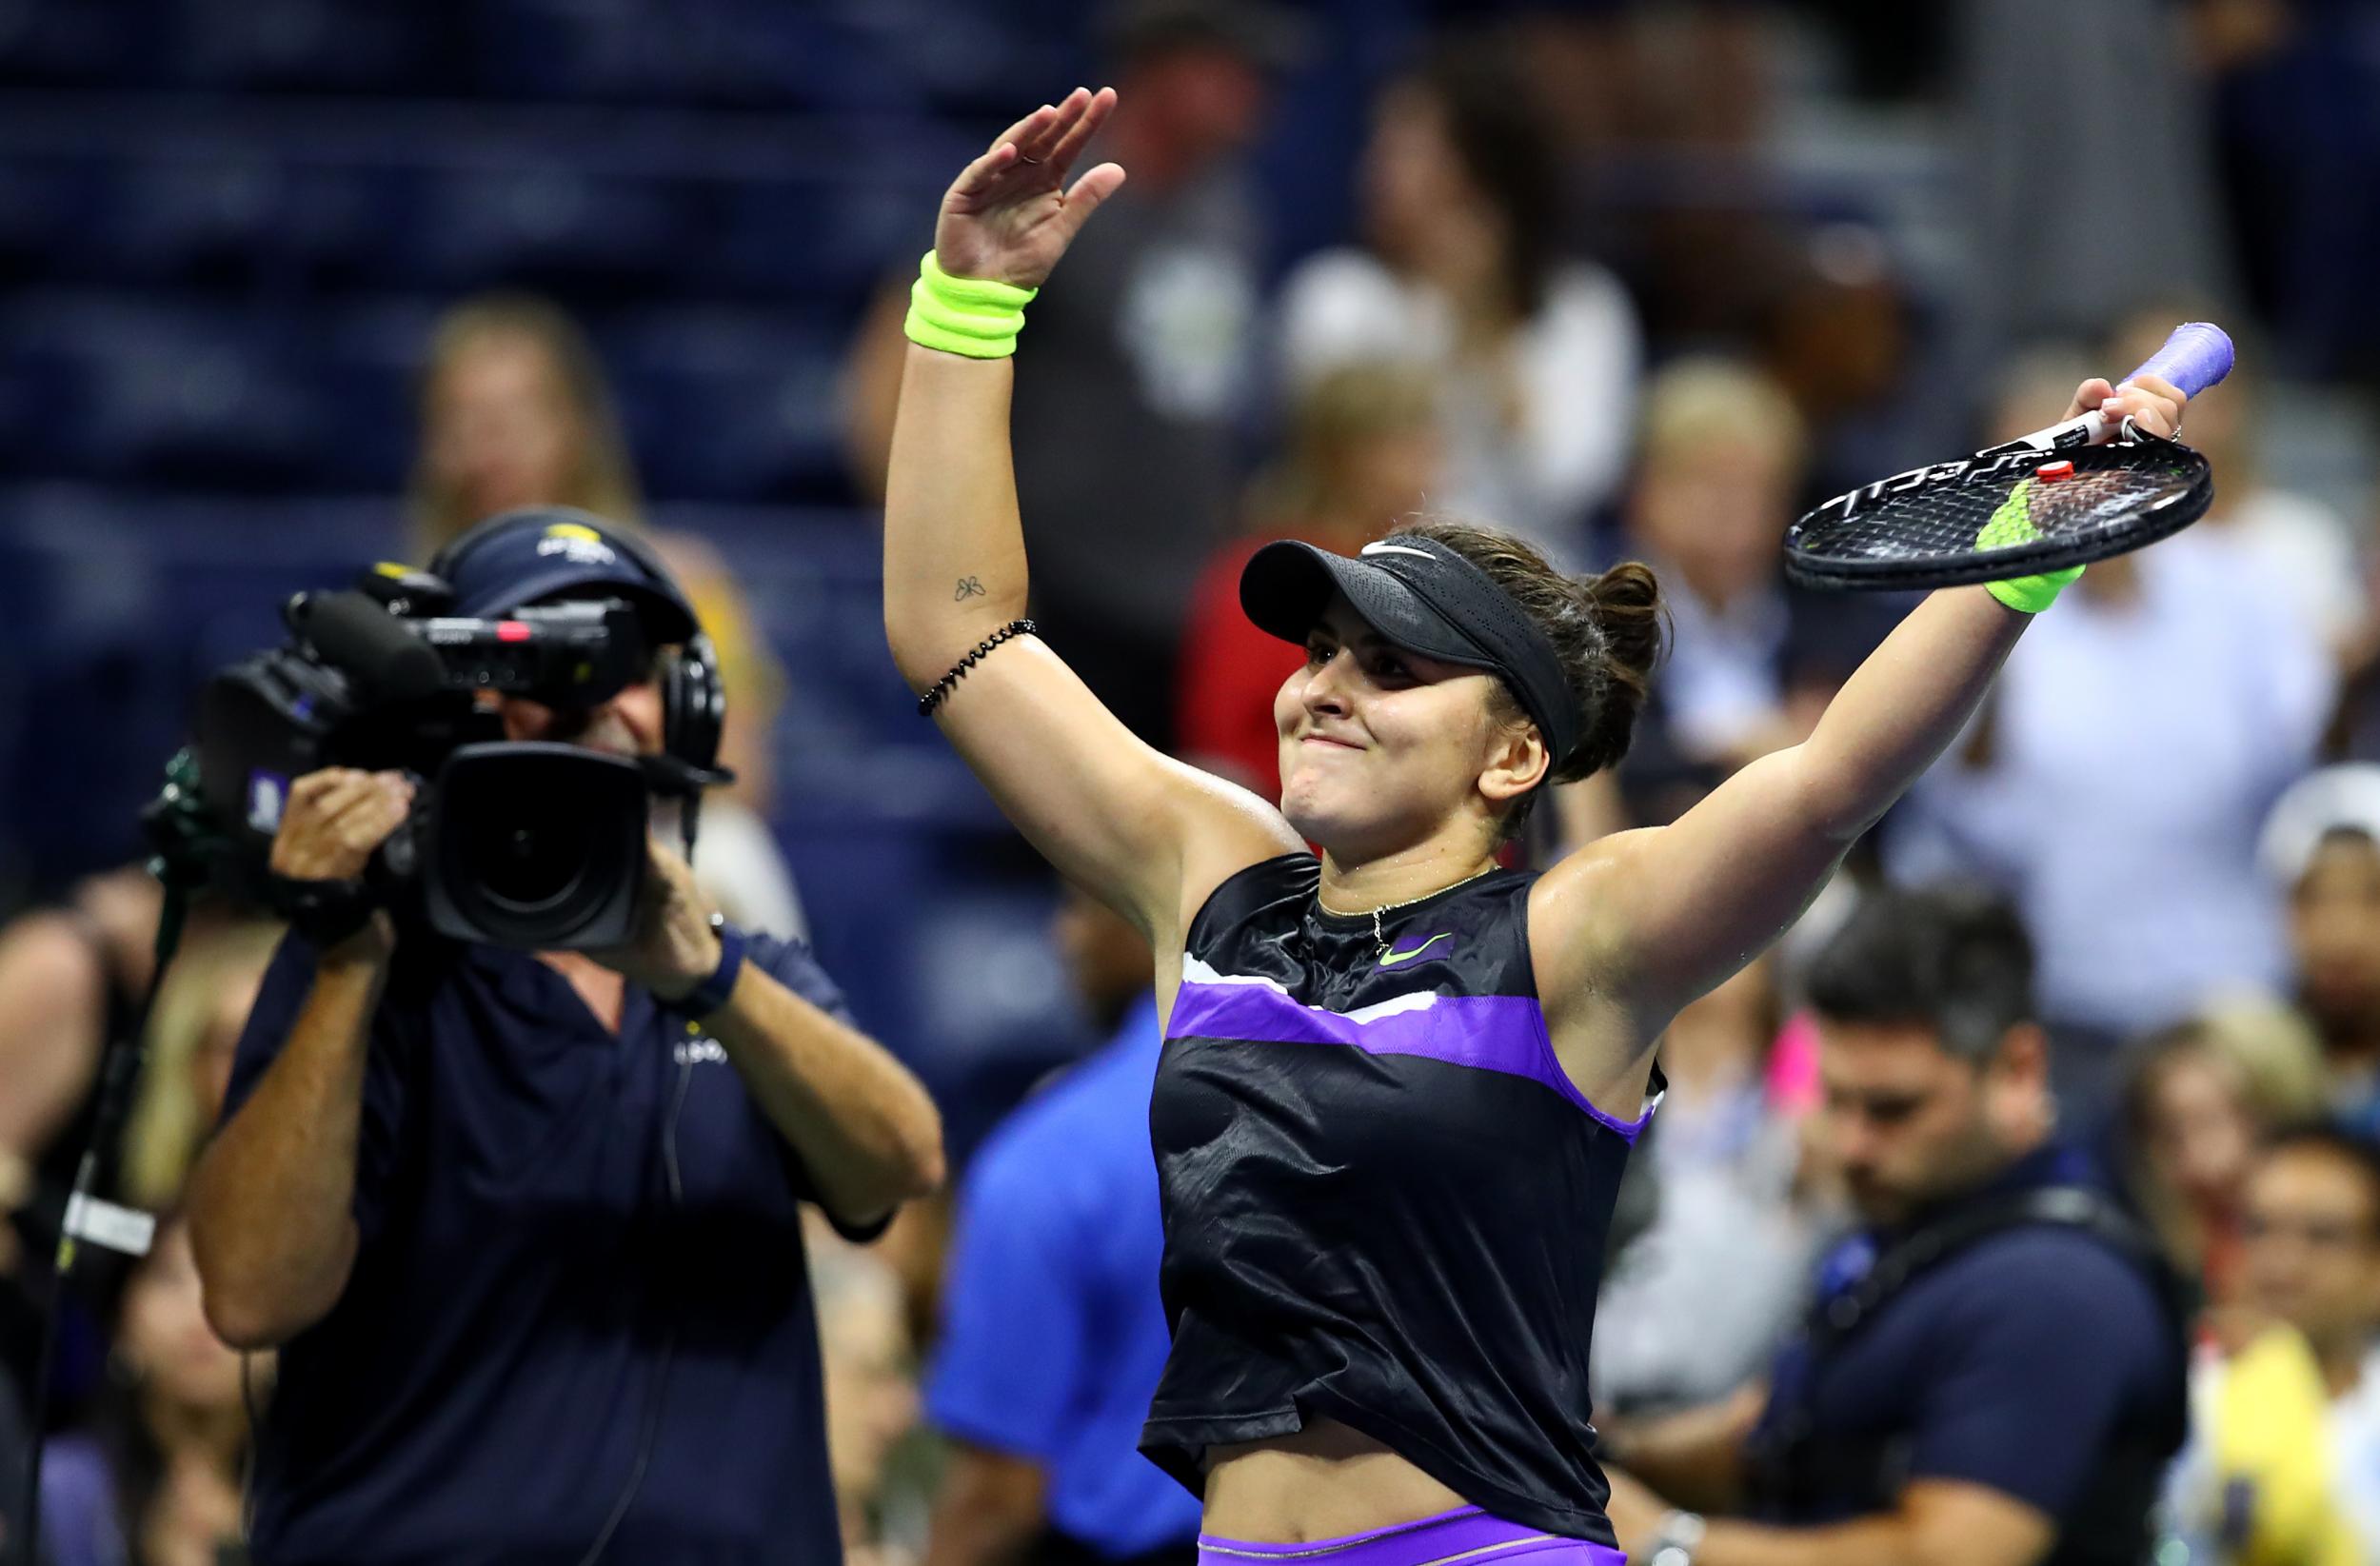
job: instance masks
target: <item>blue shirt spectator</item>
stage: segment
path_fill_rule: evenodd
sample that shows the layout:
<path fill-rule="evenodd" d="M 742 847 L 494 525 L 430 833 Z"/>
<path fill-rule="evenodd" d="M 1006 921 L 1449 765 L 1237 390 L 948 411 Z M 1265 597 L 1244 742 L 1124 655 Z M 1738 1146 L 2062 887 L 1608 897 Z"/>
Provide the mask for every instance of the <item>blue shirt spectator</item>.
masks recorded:
<path fill-rule="evenodd" d="M 348 1284 L 327 1316 L 288 1341 L 257 1447 L 252 1550 L 273 1564 L 572 1566 L 611 1528 L 608 1558 L 677 1566 L 839 1562 L 842 1553 L 823 1440 L 820 1359 L 798 1208 L 814 1191 L 799 1157 L 758 1107 L 722 1046 L 660 1011 L 649 993 L 629 984 L 616 1035 L 592 1015 L 565 976 L 525 951 L 433 942 L 426 934 L 402 948 L 371 1026 L 353 1205 L 361 1244 Z M 315 952 L 294 936 L 276 954 L 240 1045 L 223 1115 L 236 1115 L 278 1053 L 315 981 Z M 842 997 L 803 945 L 752 935 L 747 960 L 825 1012 L 848 1020 Z"/>
<path fill-rule="evenodd" d="M 1162 1041 L 1153 995 L 1134 1003 L 1109 1043 L 1020 1109 L 986 1142 L 963 1184 L 945 1289 L 942 1339 L 927 1383 L 927 1412 L 943 1430 L 961 1440 L 1036 1462 L 1045 1469 L 1047 1522 L 1065 1541 L 1111 1560 L 1191 1543 L 1199 1530 L 1200 1503 L 1137 1452 L 1142 1423 L 1168 1353 L 1169 1332 L 1157 1285 L 1162 1242 L 1157 1178 L 1148 1134 L 1148 1103 Z"/>

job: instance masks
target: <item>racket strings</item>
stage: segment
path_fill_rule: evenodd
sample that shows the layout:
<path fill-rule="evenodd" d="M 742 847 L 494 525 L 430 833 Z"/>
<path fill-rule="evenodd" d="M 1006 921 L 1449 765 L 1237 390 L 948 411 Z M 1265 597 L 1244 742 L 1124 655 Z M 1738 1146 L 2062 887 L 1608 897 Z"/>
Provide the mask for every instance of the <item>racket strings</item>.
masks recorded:
<path fill-rule="evenodd" d="M 2172 441 L 2141 441 L 2057 454 L 2027 452 L 2016 458 L 1984 458 L 1894 480 L 1820 507 L 1798 521 L 1788 539 L 1789 568 L 1803 581 L 1857 580 L 1882 585 L 1989 580 L 1995 575 L 2047 569 L 2106 557 L 2164 536 L 2202 514 L 2212 491 L 2206 463 L 2196 452 Z"/>

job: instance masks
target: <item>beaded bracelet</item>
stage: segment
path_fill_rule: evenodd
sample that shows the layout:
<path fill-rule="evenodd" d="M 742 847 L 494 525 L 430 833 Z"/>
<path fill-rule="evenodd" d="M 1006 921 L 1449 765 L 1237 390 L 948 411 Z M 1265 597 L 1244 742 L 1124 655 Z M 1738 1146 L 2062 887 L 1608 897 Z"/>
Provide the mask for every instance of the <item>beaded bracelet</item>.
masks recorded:
<path fill-rule="evenodd" d="M 1028 618 L 1010 622 L 985 639 L 949 669 L 929 690 L 919 698 L 918 710 L 921 717 L 929 717 L 969 669 L 998 645 L 1019 635 L 1038 633 L 1038 625 Z"/>

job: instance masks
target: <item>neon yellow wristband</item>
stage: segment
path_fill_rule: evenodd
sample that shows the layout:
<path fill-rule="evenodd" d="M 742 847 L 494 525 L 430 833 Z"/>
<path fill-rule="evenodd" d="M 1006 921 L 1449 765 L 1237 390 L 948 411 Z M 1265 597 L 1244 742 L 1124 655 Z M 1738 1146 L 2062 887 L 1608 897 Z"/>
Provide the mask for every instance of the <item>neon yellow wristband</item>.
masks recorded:
<path fill-rule="evenodd" d="M 931 249 L 922 261 L 920 277 L 914 285 L 903 329 L 910 340 L 926 347 L 982 359 L 1011 356 L 1024 321 L 1023 307 L 1039 291 L 991 280 L 953 278 L 943 271 Z"/>
<path fill-rule="evenodd" d="M 2029 614 L 2042 612 L 2053 603 L 2063 588 L 2080 576 L 2085 567 L 2077 565 L 2055 571 L 2023 576 L 1985 584 L 1987 590 L 2005 606 Z M 2030 516 L 2030 494 L 2036 481 L 2022 479 L 1979 532 L 1976 542 L 1978 548 L 2003 547 L 2033 541 L 2040 536 Z"/>
<path fill-rule="evenodd" d="M 2047 609 L 2056 599 L 2065 586 L 2079 577 L 2085 569 L 2081 565 L 2060 570 L 1985 584 L 1993 597 L 2010 608 L 2030 614 Z"/>

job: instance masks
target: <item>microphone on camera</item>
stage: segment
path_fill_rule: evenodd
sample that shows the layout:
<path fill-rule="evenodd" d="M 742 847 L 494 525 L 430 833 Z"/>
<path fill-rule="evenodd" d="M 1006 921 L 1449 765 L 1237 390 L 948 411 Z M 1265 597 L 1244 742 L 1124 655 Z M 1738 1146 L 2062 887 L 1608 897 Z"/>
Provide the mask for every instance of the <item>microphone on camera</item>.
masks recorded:
<path fill-rule="evenodd" d="M 433 696 L 445 687 L 445 667 L 436 650 L 414 634 L 375 599 L 356 590 L 322 594 L 303 593 L 291 600 L 286 613 L 292 629 L 312 645 L 323 661 L 347 673 L 372 702 L 409 702 Z"/>

